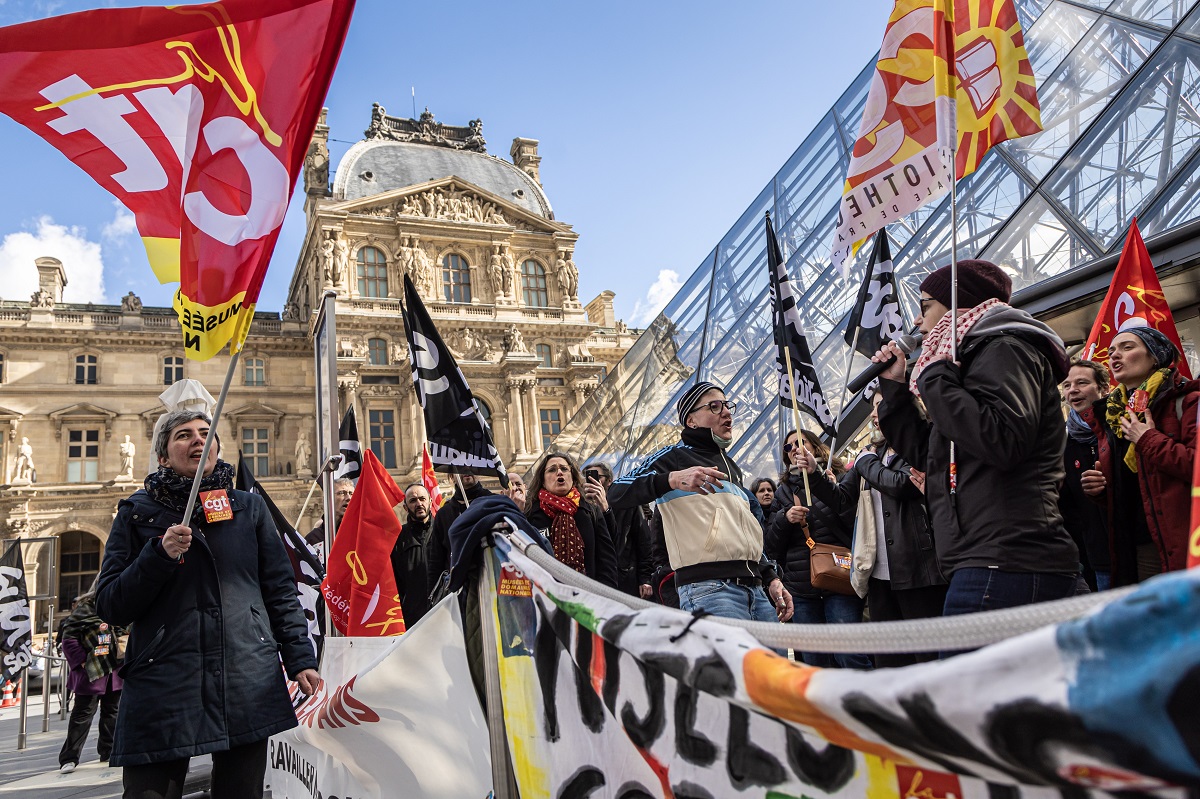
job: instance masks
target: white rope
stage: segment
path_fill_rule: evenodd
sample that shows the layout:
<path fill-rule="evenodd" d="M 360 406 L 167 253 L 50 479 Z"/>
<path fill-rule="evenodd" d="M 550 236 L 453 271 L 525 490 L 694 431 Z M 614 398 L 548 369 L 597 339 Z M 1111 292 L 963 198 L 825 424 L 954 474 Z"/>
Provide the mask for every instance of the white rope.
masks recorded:
<path fill-rule="evenodd" d="M 978 648 L 1051 625 L 1081 617 L 1091 611 L 1123 597 L 1135 590 L 1135 586 L 1008 609 L 929 619 L 861 624 L 782 624 L 746 621 L 709 616 L 705 619 L 747 630 L 765 646 L 778 649 L 792 649 L 806 652 L 888 654 L 949 651 Z M 526 537 L 509 533 L 504 537 L 559 582 L 621 603 L 636 611 L 659 606 L 596 582 L 559 562 Z"/>

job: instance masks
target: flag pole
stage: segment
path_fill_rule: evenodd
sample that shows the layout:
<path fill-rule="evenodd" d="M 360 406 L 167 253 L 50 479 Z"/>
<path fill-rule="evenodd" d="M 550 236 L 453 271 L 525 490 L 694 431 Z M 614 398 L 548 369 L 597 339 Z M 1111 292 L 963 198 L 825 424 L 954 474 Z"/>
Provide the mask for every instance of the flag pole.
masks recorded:
<path fill-rule="evenodd" d="M 955 109 L 954 125 L 950 141 L 951 219 L 952 244 L 951 259 L 951 313 L 950 333 L 951 361 L 957 363 L 957 333 L 958 299 L 957 293 L 958 271 L 957 247 L 958 242 L 957 207 L 957 150 L 958 138 L 957 113 Z M 955 58 L 957 44 L 953 27 L 950 39 L 950 57 L 946 59 L 948 71 L 948 80 L 952 98 L 956 101 L 958 89 Z M 951 439 L 949 450 L 949 492 L 952 502 L 956 502 L 957 484 L 957 463 L 955 442 Z M 956 108 L 956 104 L 952 102 L 952 107 Z"/>
<path fill-rule="evenodd" d="M 797 394 L 789 345 L 783 347 L 785 356 L 786 366 L 791 394 L 791 405 L 793 416 L 793 421 L 797 436 L 797 446 L 803 446 L 801 439 L 801 420 L 797 400 Z M 808 470 L 801 469 L 805 494 L 806 504 L 811 507 L 812 502 Z"/>
<path fill-rule="evenodd" d="M 214 409 L 208 433 L 206 437 L 200 460 L 200 465 L 195 475 L 184 511 L 181 524 L 190 527 L 191 516 L 199 491 L 209 453 L 216 437 L 218 421 L 233 378 L 240 353 L 240 349 L 231 353 L 230 364 Z"/>
<path fill-rule="evenodd" d="M 840 432 L 840 422 L 845 410 L 848 384 L 850 377 L 850 372 L 853 362 L 853 356 L 856 350 L 861 327 L 854 330 L 853 340 L 845 363 L 841 405 L 835 433 L 832 438 L 826 466 L 826 470 L 831 468 L 832 460 L 838 445 L 838 436 Z M 870 272 L 865 279 L 870 280 Z"/>

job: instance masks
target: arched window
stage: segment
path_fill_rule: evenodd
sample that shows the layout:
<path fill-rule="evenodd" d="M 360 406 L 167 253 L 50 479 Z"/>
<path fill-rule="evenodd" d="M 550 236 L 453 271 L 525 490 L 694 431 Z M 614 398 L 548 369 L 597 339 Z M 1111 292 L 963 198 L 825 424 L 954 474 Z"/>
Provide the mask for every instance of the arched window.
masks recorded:
<path fill-rule="evenodd" d="M 537 344 L 535 349 L 542 366 L 547 367 L 553 367 L 553 350 L 550 344 Z"/>
<path fill-rule="evenodd" d="M 547 281 L 544 268 L 534 260 L 527 260 L 522 263 L 521 270 L 521 279 L 524 304 L 528 307 L 549 307 L 549 299 Z"/>
<path fill-rule="evenodd" d="M 77 355 L 75 361 L 75 384 L 80 385 L 93 385 L 98 384 L 98 367 L 97 356 L 89 354 Z"/>
<path fill-rule="evenodd" d="M 443 259 L 443 285 L 445 301 L 452 303 L 471 303 L 471 281 L 469 265 L 464 258 L 456 254 L 450 254 Z"/>
<path fill-rule="evenodd" d="M 488 404 L 483 400 L 475 396 L 474 402 L 482 418 L 490 425 L 492 416 L 492 412 Z"/>
<path fill-rule="evenodd" d="M 182 357 L 178 356 L 166 356 L 163 361 L 163 365 L 164 385 L 169 386 L 178 381 L 184 378 L 183 370 L 184 366 Z"/>
<path fill-rule="evenodd" d="M 387 340 L 380 338 L 370 338 L 368 341 L 368 347 L 369 363 L 372 365 L 388 365 L 388 353 Z"/>
<path fill-rule="evenodd" d="M 55 612 L 69 613 L 72 600 L 86 591 L 98 573 L 100 564 L 100 541 L 93 535 L 83 531 L 76 530 L 66 532 L 59 536 L 58 608 Z"/>
<path fill-rule="evenodd" d="M 388 287 L 386 259 L 384 253 L 376 247 L 366 246 L 358 250 L 357 261 L 358 291 L 361 297 L 384 298 L 388 296 Z"/>

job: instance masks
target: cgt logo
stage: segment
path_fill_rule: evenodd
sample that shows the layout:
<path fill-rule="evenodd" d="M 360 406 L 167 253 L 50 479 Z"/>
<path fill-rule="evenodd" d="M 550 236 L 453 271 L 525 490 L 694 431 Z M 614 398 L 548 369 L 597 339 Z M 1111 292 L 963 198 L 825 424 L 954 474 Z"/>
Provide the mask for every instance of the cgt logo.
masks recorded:
<path fill-rule="evenodd" d="M 233 515 L 230 500 L 225 490 L 216 490 L 200 493 L 201 506 L 204 512 L 206 521 L 210 523 L 232 519 Z"/>

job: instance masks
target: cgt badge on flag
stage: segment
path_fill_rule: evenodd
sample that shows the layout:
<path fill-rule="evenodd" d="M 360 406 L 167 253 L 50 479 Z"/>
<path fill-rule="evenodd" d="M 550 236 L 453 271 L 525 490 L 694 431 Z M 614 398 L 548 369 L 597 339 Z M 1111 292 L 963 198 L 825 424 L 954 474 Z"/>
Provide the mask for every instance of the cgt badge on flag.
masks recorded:
<path fill-rule="evenodd" d="M 183 333 L 185 354 L 191 359 L 208 360 L 228 342 L 239 351 L 249 329 L 255 303 L 349 23 L 354 0 L 259 0 L 202 5 L 95 10 L 0 28 L 0 111 L 41 136 L 108 190 L 133 214 L 152 269 L 161 283 L 180 282 L 174 302 Z"/>

